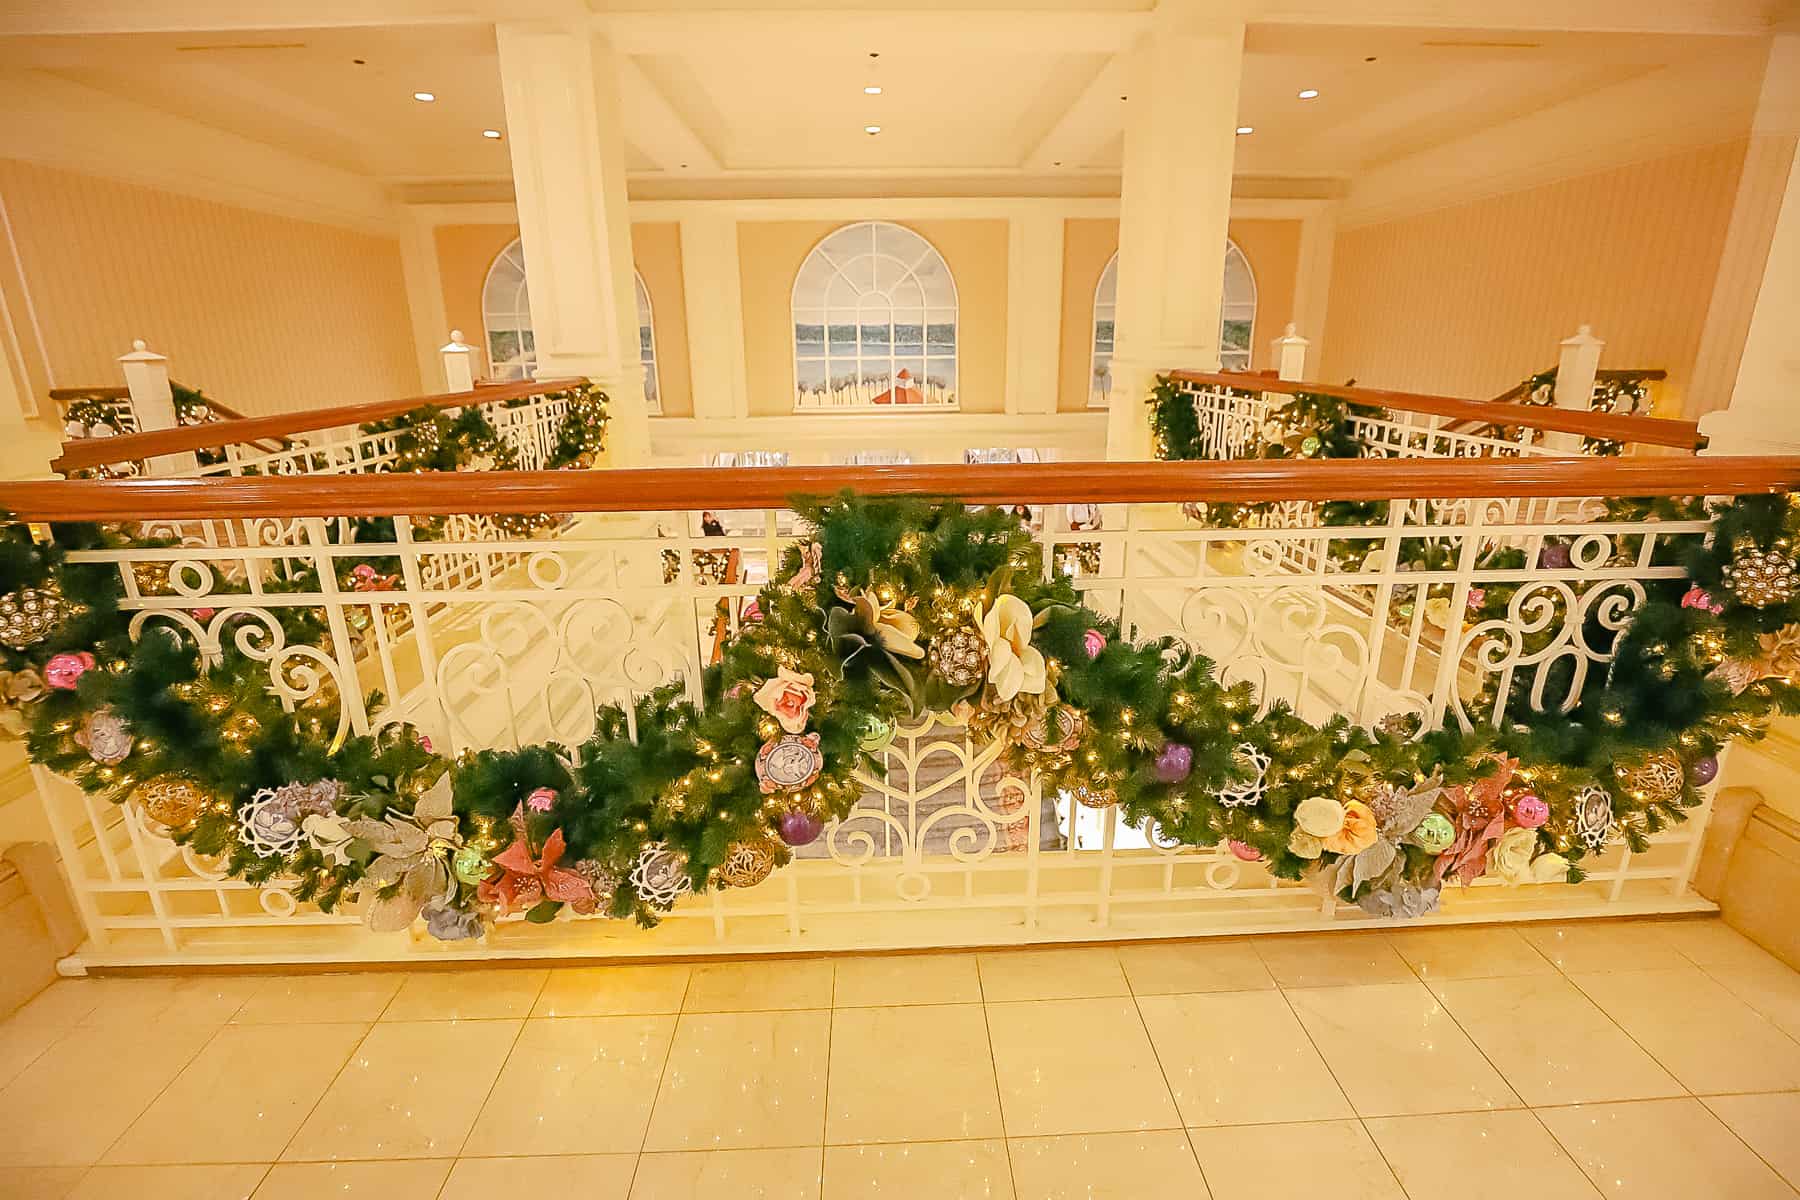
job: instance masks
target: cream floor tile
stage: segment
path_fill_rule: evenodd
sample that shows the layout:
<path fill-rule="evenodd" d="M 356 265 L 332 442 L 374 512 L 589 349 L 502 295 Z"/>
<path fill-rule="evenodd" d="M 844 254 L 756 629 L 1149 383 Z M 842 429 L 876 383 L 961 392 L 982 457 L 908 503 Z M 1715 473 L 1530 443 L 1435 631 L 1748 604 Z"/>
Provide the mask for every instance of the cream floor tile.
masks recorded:
<path fill-rule="evenodd" d="M 83 1167 L 0 1167 L 0 1195 L 12 1200 L 65 1200 L 81 1180 L 88 1169 Z"/>
<path fill-rule="evenodd" d="M 637 1159 L 635 1154 L 463 1159 L 456 1161 L 437 1200 L 494 1200 L 507 1196 L 554 1197 L 578 1197 L 582 1200 L 627 1200 Z"/>
<path fill-rule="evenodd" d="M 1370 1119 L 1365 1126 L 1409 1196 L 1420 1198 L 1455 1197 L 1459 1200 L 1596 1200 L 1597 1193 L 1581 1171 L 1530 1111 L 1504 1111 Z"/>
<path fill-rule="evenodd" d="M 405 975 L 390 973 L 282 976 L 260 979 L 255 990 L 231 1018 L 233 1023 L 302 1023 L 367 1022 L 376 1021 L 405 981 Z"/>
<path fill-rule="evenodd" d="M 1653 922 L 1590 921 L 1559 924 L 1533 924 L 1521 928 L 1521 935 L 1561 970 L 1569 974 L 1683 967 L 1690 964 L 1661 929 Z"/>
<path fill-rule="evenodd" d="M 1778 962 L 1771 966 L 1758 968 L 1738 966 L 1708 966 L 1701 968 L 1736 996 L 1794 1038 L 1800 1039 L 1800 974 Z"/>
<path fill-rule="evenodd" d="M 550 972 L 539 970 L 496 969 L 446 972 L 419 973 L 408 976 L 379 1018 L 383 1021 L 454 1020 L 522 1018 L 530 1014 Z"/>
<path fill-rule="evenodd" d="M 825 1151 L 823 1200 L 882 1200 L 919 1197 L 934 1200 L 1011 1200 L 1014 1194 L 1005 1141 L 997 1140 L 896 1144 L 856 1147 L 827 1147 Z"/>
<path fill-rule="evenodd" d="M 232 1026 L 221 1030 L 166 1088 L 103 1157 L 107 1163 L 128 1164 L 210 1163 L 276 1160 L 368 1030 L 366 1023 L 305 1026 Z"/>
<path fill-rule="evenodd" d="M 1352 1109 L 1281 992 L 1269 991 L 1139 997 L 1137 1003 L 1185 1125 L 1199 1126 L 1335 1119 L 1354 1116 Z"/>
<path fill-rule="evenodd" d="M 683 1012 L 734 1012 L 815 1009 L 832 1007 L 834 964 L 828 958 L 784 961 L 719 963 L 695 966 L 683 1005 Z"/>
<path fill-rule="evenodd" d="M 254 1194 L 269 1169 L 265 1163 L 222 1165 L 104 1166 L 92 1169 L 69 1195 L 69 1200 L 246 1200 Z"/>
<path fill-rule="evenodd" d="M 1505 927 L 1486 928 L 1452 928 L 1398 931 L 1387 934 L 1391 944 L 1423 980 L 1557 974 L 1557 968 L 1531 945 L 1516 929 Z"/>
<path fill-rule="evenodd" d="M 406 1157 L 447 1158 L 457 1155 L 521 1028 L 519 1021 L 383 1023 L 370 1031 L 288 1146 L 282 1158 L 291 1161 L 309 1161 Z"/>
<path fill-rule="evenodd" d="M 836 962 L 834 1006 L 838 1008 L 895 1006 L 917 1004 L 979 1003 L 983 999 L 976 956 L 972 955 L 899 955 L 841 959 Z"/>
<path fill-rule="evenodd" d="M 782 1011 L 758 1013 L 685 1014 L 680 1018 L 657 1097 L 644 1149 L 648 1151 L 816 1146 L 822 1141 L 831 1020 L 830 1011 Z"/>
<path fill-rule="evenodd" d="M 1527 1104 L 1539 1106 L 1599 1101 L 1681 1096 L 1687 1091 L 1571 982 L 1559 974 L 1549 976 L 1457 980 L 1435 983 L 1434 990 L 1457 1022 Z"/>
<path fill-rule="evenodd" d="M 724 1197 L 746 1200 L 818 1200 L 821 1183 L 821 1149 L 807 1148 L 731 1150 L 645 1154 L 639 1158 L 630 1200 L 713 1200 Z"/>
<path fill-rule="evenodd" d="M 6 1020 L 10 1023 L 70 1027 L 80 1024 L 99 1003 L 102 981 L 97 979 L 62 979 L 53 983 L 24 1004 Z"/>
<path fill-rule="evenodd" d="M 1415 983 L 1291 990 L 1287 993 L 1304 1025 L 1359 1116 L 1384 1116 L 1516 1107 L 1520 1101 L 1425 985 Z"/>
<path fill-rule="evenodd" d="M 1659 930 L 1664 938 L 1689 960 L 1704 967 L 1739 967 L 1753 970 L 1774 967 L 1786 968 L 1781 961 L 1717 917 L 1700 919 L 1687 919 L 1656 922 L 1651 927 Z"/>
<path fill-rule="evenodd" d="M 1605 1194 L 1639 1200 L 1692 1200 L 1696 1197 L 1717 1197 L 1723 1200 L 1792 1200 L 1792 1189 L 1695 1099 L 1679 1099 L 1538 1109 L 1538 1115 L 1580 1167 Z"/>
<path fill-rule="evenodd" d="M 1177 1127 L 1179 1117 L 1134 1002 L 1127 997 L 987 1005 L 990 1039 L 1007 1133 L 1014 1136 L 1127 1131 Z"/>
<path fill-rule="evenodd" d="M 4 1086 L 24 1070 L 67 1032 L 68 1027 L 58 1025 L 6 1022 L 0 1024 L 0 1086 Z"/>
<path fill-rule="evenodd" d="M 1019 1200 L 1206 1200 L 1209 1194 L 1185 1134 L 1179 1130 L 1013 1139 L 1009 1144 L 1014 1185 Z"/>
<path fill-rule="evenodd" d="M 1003 1131 L 984 1010 L 978 1005 L 845 1009 L 832 1015 L 826 1143 L 833 1144 L 998 1137 Z"/>
<path fill-rule="evenodd" d="M 1115 951 L 1133 993 L 1139 996 L 1178 993 L 1201 993 L 1273 988 L 1274 981 L 1252 942 L 1203 941 L 1194 943 L 1122 946 Z"/>
<path fill-rule="evenodd" d="M 118 1026 L 71 1029 L 0 1092 L 0 1165 L 77 1165 L 93 1163 L 217 1031 L 211 1027 L 175 1024 L 154 1031 Z"/>
<path fill-rule="evenodd" d="M 328 1196 L 336 1200 L 435 1200 L 452 1164 L 441 1160 L 393 1161 L 281 1164 L 273 1166 L 254 1195 L 254 1200 L 316 1200 Z"/>
<path fill-rule="evenodd" d="M 527 1022 L 461 1151 L 465 1156 L 586 1154 L 636 1151 L 641 1145 L 677 1019 L 666 1016 L 540 1019 Z"/>
<path fill-rule="evenodd" d="M 1795 1139 L 1800 1130 L 1800 1093 L 1748 1094 L 1706 1097 L 1702 1101 L 1720 1120 L 1796 1189 L 1800 1189 L 1800 1140 Z"/>
<path fill-rule="evenodd" d="M 171 1022 L 190 1022 L 198 1024 L 222 1024 L 231 1018 L 262 982 L 254 977 L 215 976 L 181 977 L 104 978 L 95 982 L 95 1006 L 82 1020 L 82 1024 L 165 1024 Z"/>
<path fill-rule="evenodd" d="M 1258 940 L 1254 945 L 1277 983 L 1283 987 L 1320 987 L 1412 982 L 1416 975 L 1383 935 L 1378 933 L 1283 936 Z"/>
<path fill-rule="evenodd" d="M 1576 985 L 1690 1090 L 1697 1092 L 1773 1091 L 1800 1088 L 1800 1045 L 1707 975 L 1692 966 L 1674 970 L 1615 972 L 1571 976 Z"/>
<path fill-rule="evenodd" d="M 1406 1200 L 1399 1184 L 1362 1125 L 1352 1120 L 1281 1125 L 1228 1127 L 1189 1130 L 1189 1136 L 1213 1200 L 1321 1200 Z"/>
<path fill-rule="evenodd" d="M 1038 1000 L 1055 1000 L 1128 995 L 1130 990 L 1116 953 L 1111 947 L 1008 951 L 978 955 L 984 1000 L 989 1003 Z"/>
<path fill-rule="evenodd" d="M 640 965 L 553 969 L 532 1010 L 531 1016 L 542 1017 L 672 1014 L 680 1012 L 693 968 L 682 964 Z"/>

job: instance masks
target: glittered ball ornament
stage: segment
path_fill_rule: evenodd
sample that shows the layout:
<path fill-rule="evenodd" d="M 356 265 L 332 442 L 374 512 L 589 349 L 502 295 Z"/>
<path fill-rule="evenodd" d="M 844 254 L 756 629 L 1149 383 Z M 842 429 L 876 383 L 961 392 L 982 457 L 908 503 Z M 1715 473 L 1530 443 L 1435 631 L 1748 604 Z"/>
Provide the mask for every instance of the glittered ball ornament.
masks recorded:
<path fill-rule="evenodd" d="M 858 746 L 862 751 L 873 754 L 882 752 L 893 742 L 896 732 L 893 722 L 877 714 L 870 713 L 864 718 L 859 735 Z"/>
<path fill-rule="evenodd" d="M 734 843 L 729 847 L 725 861 L 718 869 L 717 879 L 723 886 L 737 888 L 753 887 L 767 879 L 772 874 L 775 864 L 775 848 L 766 838 Z"/>
<path fill-rule="evenodd" d="M 51 657 L 46 664 L 44 671 L 45 682 L 50 688 L 60 690 L 75 690 L 82 675 L 96 666 L 96 659 L 92 653 L 85 651 L 60 653 Z"/>
<path fill-rule="evenodd" d="M 1186 779 L 1191 772 L 1193 757 L 1192 748 L 1177 742 L 1168 742 L 1162 749 L 1155 761 L 1153 772 L 1158 781 L 1167 784 L 1176 784 Z"/>
<path fill-rule="evenodd" d="M 633 866 L 629 878 L 632 886 L 638 897 L 653 908 L 670 909 L 678 898 L 692 890 L 692 883 L 687 874 L 683 857 L 662 843 L 656 843 L 643 848 Z"/>
<path fill-rule="evenodd" d="M 1098 657 L 1105 647 L 1106 639 L 1100 630 L 1091 628 L 1084 632 L 1083 639 L 1084 652 L 1091 659 Z"/>
<path fill-rule="evenodd" d="M 1407 836 L 1406 840 L 1428 854 L 1437 855 L 1447 850 L 1456 840 L 1456 828 L 1449 818 L 1440 813 L 1433 812 L 1425 815 Z"/>
<path fill-rule="evenodd" d="M 1082 785 L 1075 785 L 1069 789 L 1069 794 L 1076 802 L 1084 807 L 1097 810 L 1109 808 L 1119 803 L 1116 794 L 1107 789 Z"/>
<path fill-rule="evenodd" d="M 1716 778 L 1719 768 L 1719 763 L 1716 755 L 1708 755 L 1695 761 L 1689 769 L 1690 778 L 1696 786 L 1703 786 L 1711 782 Z"/>
<path fill-rule="evenodd" d="M 1759 609 L 1786 603 L 1794 598 L 1796 590 L 1795 572 L 1796 564 L 1793 558 L 1772 550 L 1749 549 L 1739 553 L 1721 569 L 1721 582 L 1724 589 L 1740 603 Z"/>
<path fill-rule="evenodd" d="M 163 775 L 140 783 L 129 796 L 151 822 L 172 830 L 184 829 L 196 821 L 209 805 L 211 797 L 194 780 L 178 775 Z"/>
<path fill-rule="evenodd" d="M 823 831 L 823 822 L 815 813 L 802 809 L 791 809 L 779 815 L 777 829 L 782 841 L 791 847 L 804 846 L 816 841 Z"/>
<path fill-rule="evenodd" d="M 965 624 L 942 634 L 931 642 L 928 653 L 928 665 L 930 672 L 951 686 L 957 688 L 971 687 L 983 682 L 987 668 L 987 655 L 985 639 L 975 626 Z"/>
<path fill-rule="evenodd" d="M 1634 797 L 1649 803 L 1670 803 L 1679 800 L 1684 789 L 1685 771 L 1680 759 L 1672 753 L 1662 752 L 1651 755 L 1640 763 L 1615 768 L 1615 773 Z"/>
<path fill-rule="evenodd" d="M 1551 815 L 1548 804 L 1534 793 L 1522 793 L 1512 800 L 1512 817 L 1517 826 L 1527 829 L 1535 829 L 1546 823 Z"/>
<path fill-rule="evenodd" d="M 69 608 L 55 583 L 41 588 L 25 588 L 0 596 L 0 643 L 14 650 L 23 650 L 44 640 L 69 613 Z"/>
<path fill-rule="evenodd" d="M 456 851 L 452 858 L 451 869 L 456 878 L 465 883 L 474 884 L 483 881 L 491 873 L 492 867 L 491 863 L 481 851 L 471 846 L 463 846 Z"/>
<path fill-rule="evenodd" d="M 531 792 L 526 799 L 526 806 L 530 811 L 539 813 L 548 812 L 554 806 L 559 794 L 553 789 L 546 787 L 540 787 Z"/>

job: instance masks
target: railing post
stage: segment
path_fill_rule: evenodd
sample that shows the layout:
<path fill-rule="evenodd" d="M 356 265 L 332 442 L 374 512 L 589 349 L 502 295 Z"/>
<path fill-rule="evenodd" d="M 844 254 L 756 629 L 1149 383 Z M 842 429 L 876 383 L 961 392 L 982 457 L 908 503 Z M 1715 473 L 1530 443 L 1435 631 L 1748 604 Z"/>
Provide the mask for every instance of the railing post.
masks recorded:
<path fill-rule="evenodd" d="M 171 387 L 166 357 L 149 350 L 144 339 L 136 339 L 131 352 L 119 357 L 139 431 L 148 431 L 176 428 L 179 424 Z M 198 472 L 197 459 L 191 451 L 154 457 L 145 461 L 146 471 L 152 475 L 190 475 Z"/>
<path fill-rule="evenodd" d="M 1560 409 L 1585 413 L 1591 409 L 1601 352 L 1605 343 L 1592 335 L 1590 326 L 1582 324 L 1575 335 L 1562 342 L 1553 396 L 1555 406 Z M 1546 445 L 1558 453 L 1576 455 L 1582 453 L 1582 436 L 1574 433 L 1552 433 L 1546 439 Z"/>
<path fill-rule="evenodd" d="M 1307 339 L 1298 335 L 1295 324 L 1291 322 L 1286 325 L 1283 335 L 1273 341 L 1279 379 L 1285 381 L 1301 381 L 1305 379 L 1307 353 L 1310 343 Z"/>
<path fill-rule="evenodd" d="M 473 347 L 463 342 L 461 330 L 453 329 L 450 333 L 450 339 L 439 351 L 442 357 L 446 392 L 472 391 L 474 387 Z"/>

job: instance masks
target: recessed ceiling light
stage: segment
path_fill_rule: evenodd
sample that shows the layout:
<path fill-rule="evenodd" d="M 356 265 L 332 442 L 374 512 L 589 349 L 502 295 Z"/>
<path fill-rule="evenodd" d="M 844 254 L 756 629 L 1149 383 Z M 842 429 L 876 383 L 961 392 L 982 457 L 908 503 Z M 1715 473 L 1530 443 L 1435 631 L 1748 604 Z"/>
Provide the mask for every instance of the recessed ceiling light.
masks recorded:
<path fill-rule="evenodd" d="M 436 98 L 435 94 L 427 91 L 417 91 L 413 93 L 413 97 L 416 101 L 425 102 L 433 102 Z"/>
<path fill-rule="evenodd" d="M 863 92 L 867 95 L 880 95 L 883 91 L 882 87 L 878 85 L 869 85 L 864 87 Z"/>
<path fill-rule="evenodd" d="M 878 125 L 865 125 L 864 132 L 869 135 L 874 135 L 878 134 L 882 131 L 882 127 Z"/>
<path fill-rule="evenodd" d="M 483 137 L 488 139 L 499 140 L 502 136 L 501 131 L 494 129 L 485 129 L 481 132 Z"/>
<path fill-rule="evenodd" d="M 1236 128 L 1237 135 L 1248 135 L 1254 133 L 1254 126 L 1243 125 Z"/>
<path fill-rule="evenodd" d="M 1310 88 L 1298 91 L 1298 98 L 1304 100 L 1310 100 L 1318 97 L 1320 93 L 1318 89 Z"/>

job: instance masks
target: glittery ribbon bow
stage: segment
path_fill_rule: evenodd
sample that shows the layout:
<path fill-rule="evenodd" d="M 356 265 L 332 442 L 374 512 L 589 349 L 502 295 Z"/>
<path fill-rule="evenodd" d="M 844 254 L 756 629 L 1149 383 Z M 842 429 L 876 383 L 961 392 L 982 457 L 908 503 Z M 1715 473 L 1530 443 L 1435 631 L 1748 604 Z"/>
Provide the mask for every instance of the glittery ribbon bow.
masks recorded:
<path fill-rule="evenodd" d="M 478 895 L 483 901 L 498 903 L 503 912 L 514 912 L 546 900 L 565 902 L 577 907 L 593 905 L 593 890 L 579 873 L 557 866 L 566 849 L 564 834 L 558 828 L 546 839 L 541 854 L 534 858 L 530 849 L 522 803 L 509 820 L 515 835 L 512 842 L 491 860 L 502 871 L 501 875 L 478 884 Z"/>

